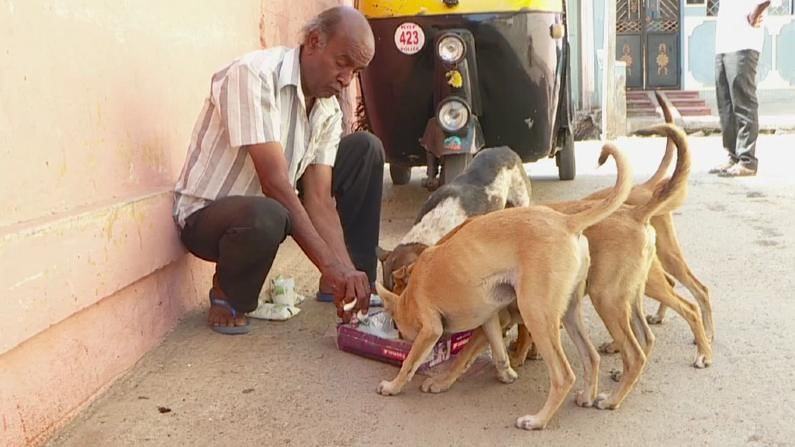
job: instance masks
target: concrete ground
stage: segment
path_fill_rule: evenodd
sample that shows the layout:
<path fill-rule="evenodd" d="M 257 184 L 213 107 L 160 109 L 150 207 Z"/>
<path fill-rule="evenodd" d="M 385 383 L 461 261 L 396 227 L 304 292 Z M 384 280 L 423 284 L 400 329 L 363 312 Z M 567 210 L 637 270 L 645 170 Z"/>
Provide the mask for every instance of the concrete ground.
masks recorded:
<path fill-rule="evenodd" d="M 332 305 L 307 300 L 300 315 L 286 322 L 255 321 L 250 335 L 234 337 L 218 335 L 206 328 L 204 312 L 191 313 L 163 342 L 52 441 L 50 446 L 246 446 L 253 445 L 336 446 L 471 446 L 565 445 L 569 446 L 706 445 L 795 445 L 795 342 L 795 306 L 792 301 L 795 236 L 795 135 L 762 136 L 759 143 L 760 173 L 756 178 L 722 179 L 706 174 L 707 168 L 723 160 L 718 137 L 691 137 L 694 161 L 688 201 L 674 218 L 691 268 L 711 288 L 717 329 L 714 364 L 703 371 L 690 367 L 695 349 L 686 323 L 672 312 L 663 326 L 653 326 L 658 342 L 638 385 L 618 411 L 576 408 L 573 392 L 545 431 L 528 432 L 513 428 L 516 417 L 539 410 L 546 396 L 549 381 L 543 362 L 530 362 L 518 370 L 520 378 L 512 385 L 498 383 L 491 367 L 483 362 L 447 393 L 427 396 L 418 390 L 422 377 L 416 377 L 400 397 L 381 397 L 374 392 L 379 380 L 395 376 L 397 368 L 336 350 L 334 337 L 334 311 Z M 577 143 L 578 177 L 574 182 L 558 182 L 551 160 L 528 165 L 537 202 L 574 198 L 614 182 L 612 166 L 595 170 L 598 142 Z M 419 186 L 420 170 L 416 170 L 414 182 L 403 187 L 386 186 L 382 233 L 383 245 L 391 247 L 406 230 L 427 193 Z M 296 276 L 300 293 L 313 294 L 318 275 L 291 242 L 280 253 L 274 272 Z M 662 153 L 664 140 L 629 138 L 618 141 L 630 156 L 639 180 L 653 171 Z M 606 330 L 588 302 L 585 315 L 595 344 L 607 340 Z M 608 371 L 621 365 L 616 356 L 603 356 L 600 377 L 601 389 L 614 388 Z M 581 369 L 568 337 L 564 336 L 565 349 L 578 376 Z M 647 301 L 647 311 L 655 311 L 657 305 Z"/>

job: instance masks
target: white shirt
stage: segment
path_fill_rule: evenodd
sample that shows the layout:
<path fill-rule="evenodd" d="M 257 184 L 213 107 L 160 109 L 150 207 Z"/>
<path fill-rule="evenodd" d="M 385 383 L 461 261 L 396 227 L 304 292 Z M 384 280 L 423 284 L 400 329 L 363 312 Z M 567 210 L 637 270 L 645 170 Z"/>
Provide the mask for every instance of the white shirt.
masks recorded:
<path fill-rule="evenodd" d="M 764 0 L 720 0 L 717 22 L 716 39 L 716 54 L 737 52 L 748 49 L 762 52 L 764 41 L 764 26 L 756 28 L 748 24 L 747 15 L 751 13 L 758 4 L 763 3 Z M 772 0 L 771 7 L 776 6 L 778 1 Z"/>
<path fill-rule="evenodd" d="M 219 198 L 235 195 L 263 195 L 258 177 L 251 158 L 242 146 L 279 141 L 284 149 L 288 167 L 288 178 L 294 188 L 310 163 L 333 166 L 342 132 L 342 112 L 336 98 L 317 98 L 308 119 L 301 85 L 299 50 L 278 47 L 249 53 L 234 61 L 213 75 L 209 95 L 195 125 L 185 163 L 175 188 L 174 218 L 179 227 L 184 227 L 185 219 L 191 214 Z"/>

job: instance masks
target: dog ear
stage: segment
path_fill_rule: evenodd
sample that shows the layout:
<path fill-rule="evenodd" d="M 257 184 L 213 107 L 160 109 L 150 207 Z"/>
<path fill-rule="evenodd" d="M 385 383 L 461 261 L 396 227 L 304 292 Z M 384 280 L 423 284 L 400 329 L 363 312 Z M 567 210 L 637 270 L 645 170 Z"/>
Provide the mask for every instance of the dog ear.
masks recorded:
<path fill-rule="evenodd" d="M 408 266 L 401 266 L 401 267 L 394 271 L 392 273 L 393 278 L 396 279 L 401 280 L 405 278 L 410 273 L 406 270 L 408 270 Z"/>
<path fill-rule="evenodd" d="M 393 278 L 402 280 L 407 279 L 412 274 L 415 263 L 413 261 L 412 263 L 402 266 L 396 270 L 392 272 Z"/>
<path fill-rule="evenodd" d="M 376 249 L 377 258 L 382 262 L 386 262 L 385 261 L 392 252 L 393 251 L 383 249 L 379 245 Z"/>

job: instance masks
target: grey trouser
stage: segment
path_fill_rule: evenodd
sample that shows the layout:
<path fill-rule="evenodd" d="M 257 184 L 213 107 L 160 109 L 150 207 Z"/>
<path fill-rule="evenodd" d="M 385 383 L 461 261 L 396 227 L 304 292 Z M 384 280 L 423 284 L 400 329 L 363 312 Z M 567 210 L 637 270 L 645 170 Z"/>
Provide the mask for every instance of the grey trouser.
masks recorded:
<path fill-rule="evenodd" d="M 738 52 L 728 53 L 720 53 L 716 55 L 716 87 L 717 103 L 722 131 L 723 145 L 732 160 L 752 169 L 757 169 L 757 160 L 755 153 L 759 129 L 758 104 L 756 90 L 756 79 L 759 54 L 756 50 L 743 50 Z"/>

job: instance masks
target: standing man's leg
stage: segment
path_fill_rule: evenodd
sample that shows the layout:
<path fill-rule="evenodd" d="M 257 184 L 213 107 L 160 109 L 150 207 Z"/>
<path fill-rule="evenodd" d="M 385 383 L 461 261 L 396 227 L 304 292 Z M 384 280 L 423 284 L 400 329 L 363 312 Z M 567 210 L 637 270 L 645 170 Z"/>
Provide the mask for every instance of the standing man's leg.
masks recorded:
<path fill-rule="evenodd" d="M 259 293 L 271 267 L 279 246 L 290 232 L 290 221 L 287 209 L 274 200 L 261 197 L 233 196 L 220 199 L 189 216 L 180 235 L 183 243 L 193 254 L 205 260 L 216 263 L 216 269 L 210 294 L 211 304 L 208 320 L 215 330 L 224 333 L 243 333 L 248 329 L 236 329 L 249 323 L 243 314 L 257 309 Z"/>
<path fill-rule="evenodd" d="M 709 173 L 716 174 L 722 172 L 728 169 L 739 161 L 735 151 L 737 144 L 737 127 L 731 93 L 730 83 L 727 71 L 728 54 L 716 54 L 715 62 L 716 92 L 717 105 L 720 121 L 723 146 L 728 154 L 728 161 L 710 170 Z"/>
<path fill-rule="evenodd" d="M 733 71 L 729 75 L 730 88 L 735 120 L 737 124 L 737 142 L 735 150 L 735 154 L 739 161 L 736 166 L 720 174 L 724 176 L 738 176 L 753 175 L 757 172 L 758 162 L 755 153 L 759 129 L 758 106 L 756 82 L 757 68 L 760 54 L 755 50 L 743 50 L 731 54 Z"/>
<path fill-rule="evenodd" d="M 357 132 L 344 137 L 341 140 L 333 172 L 332 190 L 335 197 L 346 244 L 355 267 L 366 273 L 371 284 L 375 282 L 377 275 L 377 260 L 376 249 L 379 241 L 384 162 L 384 151 L 381 141 L 371 133 Z"/>

